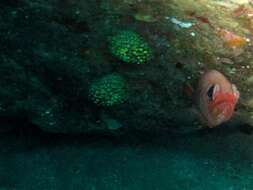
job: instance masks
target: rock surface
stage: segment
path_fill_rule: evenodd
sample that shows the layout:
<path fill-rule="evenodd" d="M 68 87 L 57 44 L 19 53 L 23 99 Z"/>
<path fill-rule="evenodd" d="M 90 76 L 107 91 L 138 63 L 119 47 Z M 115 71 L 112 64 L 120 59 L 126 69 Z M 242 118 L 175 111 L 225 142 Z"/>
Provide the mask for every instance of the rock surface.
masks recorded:
<path fill-rule="evenodd" d="M 241 94 L 241 99 L 238 106 L 239 120 L 253 126 L 252 94 L 253 56 L 252 44 L 253 25 L 252 18 L 253 8 L 249 1 L 213 1 L 173 0 L 169 1 L 159 0 L 122 1 L 114 0 L 61 1 L 21 0 L 23 1 L 0 2 L 1 11 L 0 15 L 1 29 L 0 35 L 1 51 L 0 121 L 6 118 L 24 118 L 45 131 L 57 133 L 82 133 L 102 131 L 110 131 L 109 122 L 121 127 L 113 127 L 113 134 L 117 130 L 159 130 L 163 129 L 177 132 L 197 130 L 200 125 L 194 114 L 189 114 L 187 119 L 186 111 L 193 106 L 193 101 L 187 94 L 186 84 L 194 88 L 199 77 L 204 70 L 215 69 L 225 74 L 232 82 L 236 84 Z M 108 45 L 108 39 L 121 30 L 131 30 L 143 37 L 153 50 L 153 57 L 148 63 L 141 65 L 129 65 L 111 54 Z M 88 97 L 89 85 L 96 79 L 116 72 L 126 80 L 129 88 L 129 99 L 120 105 L 109 107 L 96 105 Z M 178 23 L 191 23 L 188 28 L 184 28 Z M 135 15 L 143 15 L 147 18 L 153 18 L 151 22 Z M 176 18 L 178 22 L 171 22 L 171 18 Z"/>

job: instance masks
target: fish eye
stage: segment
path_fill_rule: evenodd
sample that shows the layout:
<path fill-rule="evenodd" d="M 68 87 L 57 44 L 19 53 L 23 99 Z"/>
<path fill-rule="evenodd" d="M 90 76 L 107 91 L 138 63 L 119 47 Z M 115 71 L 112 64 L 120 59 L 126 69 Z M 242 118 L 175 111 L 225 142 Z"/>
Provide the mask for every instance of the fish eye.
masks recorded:
<path fill-rule="evenodd" d="M 213 94 L 215 85 L 214 84 L 210 86 L 207 92 L 207 95 L 210 101 L 213 99 Z"/>

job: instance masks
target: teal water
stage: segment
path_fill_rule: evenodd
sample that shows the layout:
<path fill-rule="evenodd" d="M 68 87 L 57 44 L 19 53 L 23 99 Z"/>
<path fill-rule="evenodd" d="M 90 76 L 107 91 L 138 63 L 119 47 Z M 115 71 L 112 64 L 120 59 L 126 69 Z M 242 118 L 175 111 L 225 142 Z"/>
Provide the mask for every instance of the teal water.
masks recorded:
<path fill-rule="evenodd" d="M 224 131 L 218 130 L 212 133 L 194 134 L 187 137 L 171 136 L 167 134 L 148 135 L 136 134 L 126 135 L 120 138 L 106 136 L 94 137 L 81 136 L 73 138 L 64 136 L 50 136 L 46 134 L 29 137 L 19 134 L 6 136 L 2 135 L 0 142 L 1 156 L 0 160 L 1 166 L 1 185 L 3 189 L 19 189 L 23 190 L 30 189 L 64 189 L 68 190 L 72 189 L 103 190 L 165 190 L 169 189 L 174 190 L 180 190 L 184 189 L 191 190 L 251 190 L 253 186 L 253 161 L 252 145 L 253 141 L 250 135 L 239 133 L 232 131 L 224 135 Z"/>

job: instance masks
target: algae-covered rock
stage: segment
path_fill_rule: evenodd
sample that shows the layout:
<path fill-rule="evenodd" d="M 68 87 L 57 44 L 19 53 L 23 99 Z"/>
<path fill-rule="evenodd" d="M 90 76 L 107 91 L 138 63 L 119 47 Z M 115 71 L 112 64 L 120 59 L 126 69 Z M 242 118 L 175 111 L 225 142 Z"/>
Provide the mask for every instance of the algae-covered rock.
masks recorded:
<path fill-rule="evenodd" d="M 14 60 L 4 55 L 0 56 L 1 61 L 0 66 L 0 73 L 1 77 L 0 84 L 0 120 L 1 124 L 0 128 L 0 132 L 9 130 L 13 128 L 17 125 L 19 120 L 26 117 L 25 113 L 26 101 L 26 83 L 27 77 L 24 68 Z"/>
<path fill-rule="evenodd" d="M 1 3 L 2 7 L 0 15 L 1 29 L 0 36 L 1 48 L 1 57 L 0 69 L 1 73 L 0 88 L 0 123 L 2 118 L 25 118 L 43 130 L 56 133 L 83 133 L 113 130 L 117 133 L 116 129 L 149 131 L 158 130 L 167 130 L 171 132 L 191 132 L 199 129 L 199 118 L 192 112 L 188 113 L 195 104 L 192 92 L 197 89 L 197 82 L 202 73 L 207 70 L 214 69 L 224 74 L 230 81 L 236 85 L 241 95 L 236 111 L 241 123 L 252 125 L 252 69 L 253 65 L 252 48 L 252 5 L 246 1 L 227 1 L 205 0 L 201 1 L 187 0 L 178 0 L 166 1 L 162 0 L 132 1 L 103 0 L 99 1 L 39 1 L 25 1 L 18 3 Z"/>

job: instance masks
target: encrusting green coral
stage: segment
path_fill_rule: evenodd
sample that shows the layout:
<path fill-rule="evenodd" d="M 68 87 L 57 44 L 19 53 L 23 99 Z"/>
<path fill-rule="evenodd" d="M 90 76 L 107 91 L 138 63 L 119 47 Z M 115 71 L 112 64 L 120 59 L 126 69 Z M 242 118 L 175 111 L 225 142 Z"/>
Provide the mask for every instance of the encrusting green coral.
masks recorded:
<path fill-rule="evenodd" d="M 122 31 L 110 38 L 109 45 L 110 43 L 110 50 L 112 54 L 121 60 L 127 63 L 142 64 L 144 64 L 149 61 L 152 56 L 152 51 L 150 47 L 146 41 L 139 35 L 136 33 L 132 31 Z"/>
<path fill-rule="evenodd" d="M 93 102 L 99 105 L 106 106 L 111 106 L 123 103 L 127 98 L 127 88 L 125 80 L 119 75 L 117 74 L 111 74 L 106 76 L 105 76 L 91 83 L 89 90 L 89 95 Z"/>

